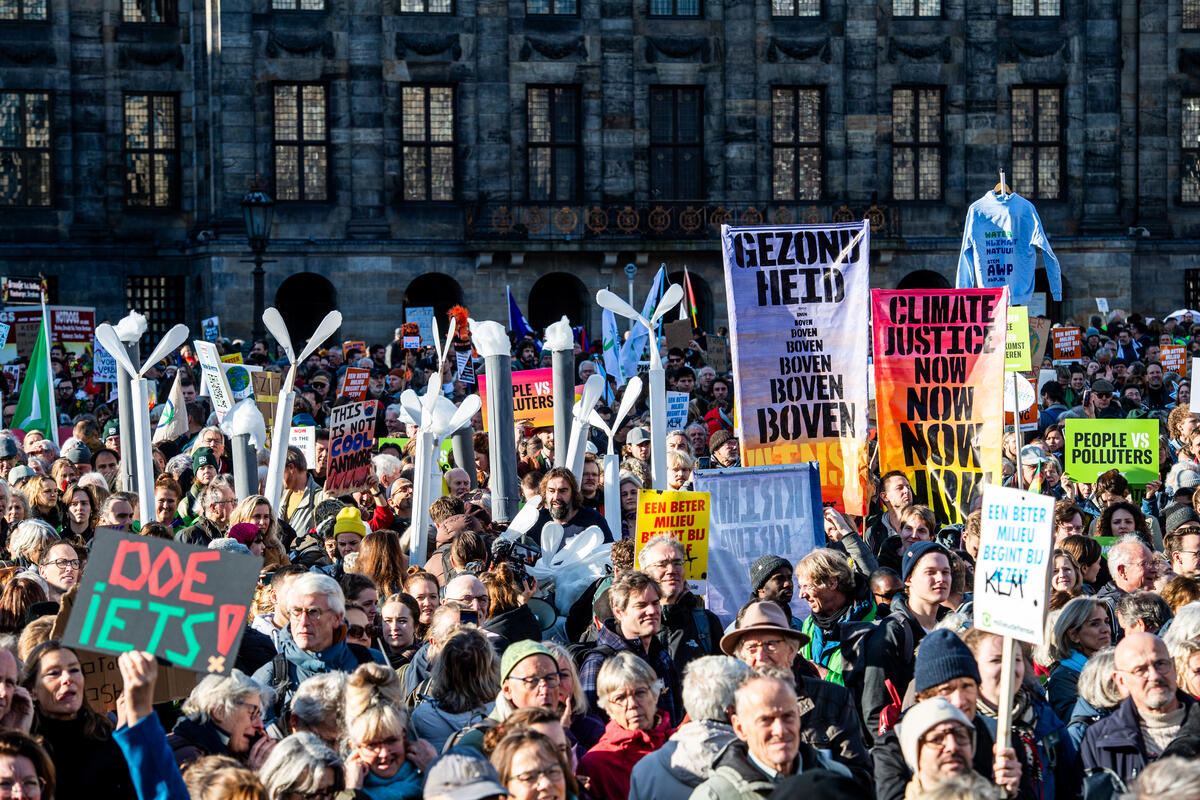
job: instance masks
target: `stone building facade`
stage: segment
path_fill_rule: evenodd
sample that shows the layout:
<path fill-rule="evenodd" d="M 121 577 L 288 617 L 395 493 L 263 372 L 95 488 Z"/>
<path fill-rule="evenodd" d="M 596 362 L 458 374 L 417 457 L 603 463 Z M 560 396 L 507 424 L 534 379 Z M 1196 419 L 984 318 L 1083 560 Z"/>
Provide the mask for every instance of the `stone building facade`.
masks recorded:
<path fill-rule="evenodd" d="M 97 306 L 101 316 L 118 317 L 128 304 L 152 310 L 154 324 L 220 315 L 226 333 L 245 336 L 251 328 L 251 275 L 239 201 L 256 175 L 277 200 L 267 266 L 267 299 L 298 320 L 338 306 L 350 321 L 344 332 L 386 341 L 407 306 L 465 304 L 476 318 L 505 319 L 507 286 L 535 325 L 567 314 L 598 332 L 594 292 L 605 285 L 625 294 L 625 265 L 633 262 L 640 296 L 660 263 L 691 273 L 705 326 L 724 325 L 725 305 L 717 232 L 720 223 L 872 219 L 873 286 L 939 287 L 952 284 L 966 208 L 1007 172 L 1009 185 L 1035 202 L 1064 269 L 1064 305 L 1050 312 L 1087 313 L 1095 298 L 1160 313 L 1200 297 L 1200 0 L 444 0 L 0 0 L 0 274 L 53 276 L 59 303 Z"/>

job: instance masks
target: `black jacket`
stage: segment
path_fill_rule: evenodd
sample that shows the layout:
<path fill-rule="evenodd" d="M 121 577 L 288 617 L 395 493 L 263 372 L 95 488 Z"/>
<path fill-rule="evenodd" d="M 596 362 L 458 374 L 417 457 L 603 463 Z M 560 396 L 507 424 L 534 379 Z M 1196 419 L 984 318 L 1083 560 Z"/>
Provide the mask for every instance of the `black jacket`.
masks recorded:
<path fill-rule="evenodd" d="M 175 536 L 176 541 L 202 547 L 207 547 L 209 543 L 215 539 L 224 537 L 225 533 L 218 528 L 215 523 L 203 516 L 199 516 L 193 525 L 179 531 Z"/>
<path fill-rule="evenodd" d="M 903 800 L 907 786 L 913 774 L 904 759 L 897 733 L 892 729 L 879 738 L 871 752 L 874 765 L 874 782 L 877 800 Z M 990 730 L 977 715 L 973 721 L 975 732 L 975 750 L 973 764 L 974 771 L 990 781 L 992 777 L 993 759 L 992 751 L 994 743 Z"/>
<path fill-rule="evenodd" d="M 54 800 L 94 800 L 102 796 L 106 800 L 136 800 L 137 796 L 124 755 L 109 732 L 98 738 L 84 735 L 84 721 L 79 717 L 68 720 L 53 720 L 38 713 L 35 717 L 33 734 L 42 736 L 51 758 L 58 767 Z"/>
<path fill-rule="evenodd" d="M 850 692 L 845 687 L 814 677 L 802 675 L 797 677 L 796 686 L 801 716 L 801 740 L 816 749 L 828 751 L 832 758 L 848 768 L 857 782 L 863 785 L 871 785 L 872 769 L 870 757 L 862 739 L 861 724 Z"/>
<path fill-rule="evenodd" d="M 499 636 L 501 641 L 496 643 L 497 652 L 503 653 L 507 646 L 523 640 L 542 641 L 542 630 L 535 616 L 527 605 L 522 604 L 516 608 L 493 616 L 484 622 L 483 629 Z"/>
<path fill-rule="evenodd" d="M 1099 720 L 1089 727 L 1081 743 L 1080 748 L 1084 770 L 1089 774 L 1096 770 L 1109 770 L 1119 777 L 1128 785 L 1148 764 L 1135 704 L 1131 698 L 1125 698 L 1109 716 Z M 1178 735 L 1200 735 L 1200 705 L 1180 691 L 1178 697 L 1187 710 Z"/>
<path fill-rule="evenodd" d="M 181 717 L 167 737 L 167 743 L 173 752 L 176 762 L 181 769 L 186 765 L 208 755 L 230 755 L 218 727 L 212 722 L 198 723 L 186 717 Z"/>
<path fill-rule="evenodd" d="M 656 638 L 668 649 L 676 669 L 682 674 L 687 664 L 696 659 L 708 655 L 722 655 L 719 644 L 723 629 L 718 617 L 702 607 L 697 597 L 686 590 L 676 603 L 662 606 L 662 628 Z M 699 628 L 699 619 L 706 620 L 707 632 L 701 632 Z"/>

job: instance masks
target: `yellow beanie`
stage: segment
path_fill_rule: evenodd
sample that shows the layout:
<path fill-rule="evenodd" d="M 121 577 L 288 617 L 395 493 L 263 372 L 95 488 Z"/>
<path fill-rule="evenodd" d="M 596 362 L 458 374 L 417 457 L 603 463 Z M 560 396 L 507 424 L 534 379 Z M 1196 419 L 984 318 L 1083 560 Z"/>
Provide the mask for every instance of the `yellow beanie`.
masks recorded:
<path fill-rule="evenodd" d="M 338 512 L 334 527 L 334 534 L 335 538 L 342 533 L 352 533 L 364 538 L 367 532 L 366 527 L 357 508 L 347 507 Z"/>

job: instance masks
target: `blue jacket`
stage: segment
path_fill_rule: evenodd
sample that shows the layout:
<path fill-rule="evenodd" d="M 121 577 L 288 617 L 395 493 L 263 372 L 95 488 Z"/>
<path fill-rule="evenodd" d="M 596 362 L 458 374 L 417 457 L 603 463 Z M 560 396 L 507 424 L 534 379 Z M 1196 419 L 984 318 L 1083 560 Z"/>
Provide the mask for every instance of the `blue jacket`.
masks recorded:
<path fill-rule="evenodd" d="M 113 737 L 125 757 L 139 800 L 189 800 L 189 795 L 157 714 L 152 714 L 133 725 L 121 728 L 114 732 Z"/>
<path fill-rule="evenodd" d="M 396 775 L 389 779 L 379 778 L 369 771 L 364 780 L 363 793 L 373 800 L 421 800 L 423 791 L 423 776 L 416 769 L 411 762 L 406 761 Z"/>
<path fill-rule="evenodd" d="M 1061 300 L 1061 273 L 1059 263 L 1047 239 L 1039 217 L 1031 202 L 1016 194 L 997 195 L 990 190 L 969 207 L 965 223 L 956 281 L 956 288 L 1009 286 L 1010 304 L 1025 305 L 1034 291 L 1037 258 L 1035 248 L 1042 251 L 1049 288 L 1054 300 Z"/>
<path fill-rule="evenodd" d="M 1083 667 L 1088 659 L 1076 651 L 1069 658 L 1063 660 L 1053 669 L 1045 686 L 1049 702 L 1056 716 L 1065 721 L 1070 719 L 1072 709 L 1078 696 L 1078 681 Z"/>
<path fill-rule="evenodd" d="M 1145 767 L 1148 763 L 1140 730 L 1137 712 L 1132 698 L 1125 698 L 1110 716 L 1093 723 L 1084 735 L 1081 751 L 1084 770 L 1089 774 L 1096 770 L 1110 770 L 1128 785 Z M 1180 691 L 1177 695 L 1187 710 L 1178 735 L 1200 735 L 1200 705 Z"/>
<path fill-rule="evenodd" d="M 1022 796 L 1031 796 L 1040 800 L 1052 800 L 1077 796 L 1082 778 L 1077 765 L 1076 750 L 1067 733 L 1066 725 L 1055 715 L 1051 707 L 1038 691 L 1028 691 L 1035 716 L 1033 735 L 1038 765 L 1025 763 L 1025 755 L 1014 730 L 1012 745 L 1015 749 L 1022 764 Z M 997 720 L 991 716 L 977 715 L 981 717 L 995 740 Z"/>
<path fill-rule="evenodd" d="M 1082 697 L 1078 697 L 1067 722 L 1067 733 L 1078 754 L 1081 747 L 1083 738 L 1090 726 L 1096 722 L 1108 716 L 1111 711 L 1098 710 Z"/>

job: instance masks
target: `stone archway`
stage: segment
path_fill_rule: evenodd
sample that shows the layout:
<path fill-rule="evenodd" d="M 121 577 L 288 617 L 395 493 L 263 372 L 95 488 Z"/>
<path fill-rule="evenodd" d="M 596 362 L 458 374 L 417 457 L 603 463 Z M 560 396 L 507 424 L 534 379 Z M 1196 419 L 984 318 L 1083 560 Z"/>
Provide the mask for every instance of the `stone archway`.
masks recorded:
<path fill-rule="evenodd" d="M 292 274 L 281 283 L 275 294 L 274 305 L 285 321 L 294 346 L 297 350 L 302 349 L 322 319 L 331 311 L 337 308 L 337 290 L 327 278 L 310 272 Z"/>

